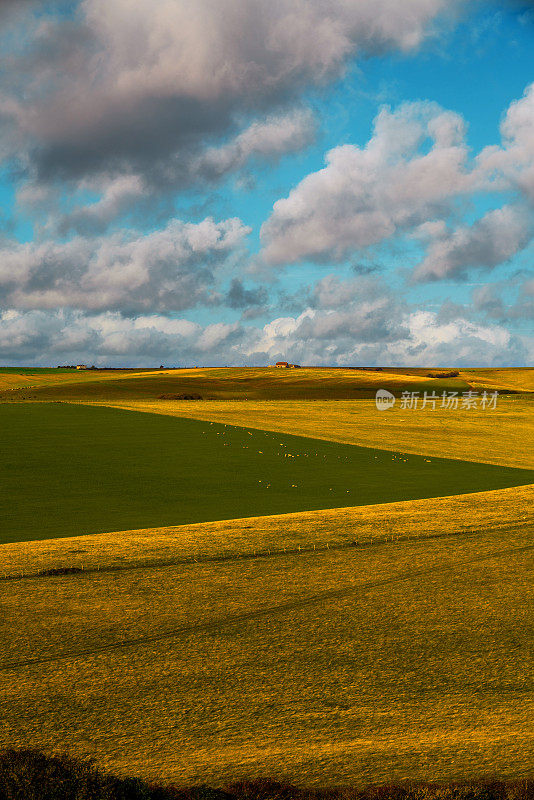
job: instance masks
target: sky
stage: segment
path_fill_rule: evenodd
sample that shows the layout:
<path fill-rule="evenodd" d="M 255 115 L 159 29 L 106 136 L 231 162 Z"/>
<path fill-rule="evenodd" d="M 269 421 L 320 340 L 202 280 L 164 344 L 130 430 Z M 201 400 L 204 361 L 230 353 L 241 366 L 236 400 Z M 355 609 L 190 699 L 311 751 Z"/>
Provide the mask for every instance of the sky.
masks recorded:
<path fill-rule="evenodd" d="M 534 2 L 515 0 L 171 0 L 91 0 L 47 2 L 0 0 L 0 365 L 195 366 L 266 365 L 282 359 L 306 365 L 363 366 L 534 366 Z"/>

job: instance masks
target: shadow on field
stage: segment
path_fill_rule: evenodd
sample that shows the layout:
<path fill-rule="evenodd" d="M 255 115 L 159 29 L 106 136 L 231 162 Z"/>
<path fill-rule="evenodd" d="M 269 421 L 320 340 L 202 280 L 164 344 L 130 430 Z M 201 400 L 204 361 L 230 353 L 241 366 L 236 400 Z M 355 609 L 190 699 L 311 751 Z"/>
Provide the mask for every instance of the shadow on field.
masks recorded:
<path fill-rule="evenodd" d="M 217 789 L 201 786 L 187 788 L 148 783 L 136 778 L 122 778 L 99 771 L 92 761 L 78 761 L 65 755 L 49 756 L 37 750 L 13 750 L 0 750 L 0 800 L 116 800 L 515 800 L 534 800 L 534 779 L 520 779 L 505 781 L 487 778 L 466 782 L 450 782 L 445 784 L 417 783 L 390 784 L 359 789 L 351 787 L 332 789 L 308 789 L 264 779 L 241 781 Z"/>

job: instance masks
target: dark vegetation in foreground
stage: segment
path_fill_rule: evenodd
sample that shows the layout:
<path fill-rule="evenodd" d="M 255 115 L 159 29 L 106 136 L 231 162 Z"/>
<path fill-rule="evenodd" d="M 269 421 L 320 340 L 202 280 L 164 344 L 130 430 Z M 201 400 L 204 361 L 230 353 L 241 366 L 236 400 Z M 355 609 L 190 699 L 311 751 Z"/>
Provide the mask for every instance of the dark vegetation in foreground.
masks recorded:
<path fill-rule="evenodd" d="M 99 771 L 91 761 L 79 761 L 66 756 L 48 756 L 37 750 L 0 750 L 0 800 L 450 800 L 534 800 L 534 778 L 503 781 L 491 778 L 463 782 L 431 783 L 399 783 L 361 788 L 346 787 L 335 789 L 308 789 L 265 779 L 250 780 L 233 783 L 218 789 L 202 786 L 186 788 L 149 783 L 136 778 L 122 778 Z"/>

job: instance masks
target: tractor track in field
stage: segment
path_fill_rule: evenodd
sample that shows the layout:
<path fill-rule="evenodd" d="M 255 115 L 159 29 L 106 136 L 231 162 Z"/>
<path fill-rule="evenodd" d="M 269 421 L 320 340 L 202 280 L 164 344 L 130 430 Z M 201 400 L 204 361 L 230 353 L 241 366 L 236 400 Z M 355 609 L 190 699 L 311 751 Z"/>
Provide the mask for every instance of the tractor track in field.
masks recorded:
<path fill-rule="evenodd" d="M 151 635 L 141 636 L 91 647 L 38 657 L 8 662 L 0 664 L 0 670 L 5 671 L 63 661 L 82 659 L 110 651 L 121 650 L 138 646 L 143 646 L 196 633 L 216 631 L 222 628 L 292 611 L 297 611 L 317 603 L 344 598 L 360 592 L 364 593 L 372 589 L 433 574 L 452 572 L 461 567 L 492 559 L 534 550 L 534 544 L 519 546 L 489 552 L 471 558 L 407 572 L 376 580 L 367 581 L 360 584 L 322 592 L 247 612 L 229 615 L 201 623 L 182 625 L 170 630 Z"/>

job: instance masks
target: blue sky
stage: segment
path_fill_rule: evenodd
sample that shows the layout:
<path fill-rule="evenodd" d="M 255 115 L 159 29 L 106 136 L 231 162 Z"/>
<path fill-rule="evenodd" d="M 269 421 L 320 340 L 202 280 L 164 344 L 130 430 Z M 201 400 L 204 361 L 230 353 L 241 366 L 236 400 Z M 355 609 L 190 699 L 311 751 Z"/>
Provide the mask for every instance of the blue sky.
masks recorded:
<path fill-rule="evenodd" d="M 265 364 L 284 357 L 306 364 L 365 365 L 512 365 L 533 363 L 534 258 L 534 9 L 529 3 L 426 0 L 359 0 L 355 3 L 281 0 L 274 13 L 257 0 L 229 0 L 226 10 L 214 0 L 198 0 L 194 10 L 183 0 L 157 5 L 139 1 L 133 14 L 121 0 L 52 4 L 0 1 L 2 76 L 0 83 L 0 364 L 45 364 L 88 362 L 99 364 Z"/>

